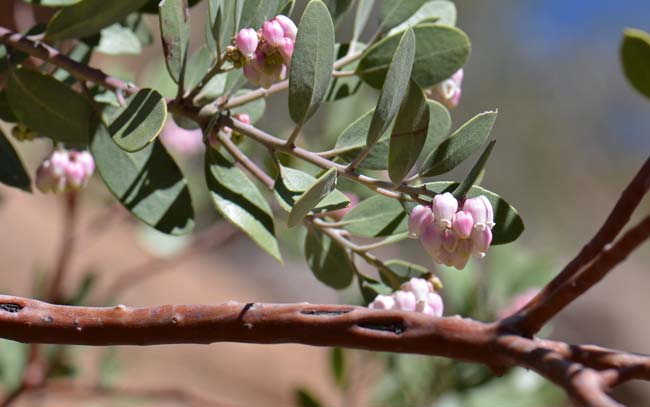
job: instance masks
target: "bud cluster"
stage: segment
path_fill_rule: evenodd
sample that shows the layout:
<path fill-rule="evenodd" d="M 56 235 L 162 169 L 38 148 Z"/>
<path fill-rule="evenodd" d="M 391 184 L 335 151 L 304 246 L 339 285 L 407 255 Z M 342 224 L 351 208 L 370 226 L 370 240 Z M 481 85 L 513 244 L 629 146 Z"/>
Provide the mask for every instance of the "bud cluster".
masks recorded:
<path fill-rule="evenodd" d="M 412 278 L 407 282 L 401 285 L 401 289 L 389 295 L 378 295 L 373 302 L 369 304 L 369 308 L 374 309 L 384 309 L 388 310 L 392 309 L 399 310 L 420 312 L 432 316 L 441 317 L 443 313 L 443 302 L 441 296 L 435 292 L 433 284 L 425 279 L 419 278 Z"/>
<path fill-rule="evenodd" d="M 435 85 L 431 88 L 427 90 L 427 96 L 443 104 L 448 108 L 455 108 L 459 104 L 462 92 L 461 87 L 464 74 L 463 69 L 461 68 L 449 78 Z"/>
<path fill-rule="evenodd" d="M 249 81 L 255 85 L 259 85 L 268 89 L 274 81 L 284 79 L 291 61 L 297 30 L 295 23 L 285 15 L 278 15 L 264 23 L 261 29 L 257 31 L 251 28 L 245 28 L 239 31 L 234 40 L 234 45 L 230 46 L 227 51 L 228 59 L 237 67 L 243 66 L 244 74 Z"/>
<path fill-rule="evenodd" d="M 41 165 L 37 169 L 35 181 L 37 187 L 41 192 L 46 193 L 51 192 L 55 194 L 77 190 L 85 186 L 95 170 L 95 163 L 91 154 L 87 151 L 82 151 L 66 150 L 58 148 L 53 151 L 49 157 L 45 159 Z"/>
<path fill-rule="evenodd" d="M 468 261 L 471 254 L 478 258 L 483 258 L 492 241 L 492 230 L 494 226 L 492 205 L 484 195 L 464 200 L 461 206 L 451 193 L 447 193 L 435 195 L 431 207 L 419 205 L 414 208 L 409 217 L 409 237 L 414 238 L 420 238 L 421 243 L 436 263 L 452 266 L 460 270 L 464 268 Z"/>

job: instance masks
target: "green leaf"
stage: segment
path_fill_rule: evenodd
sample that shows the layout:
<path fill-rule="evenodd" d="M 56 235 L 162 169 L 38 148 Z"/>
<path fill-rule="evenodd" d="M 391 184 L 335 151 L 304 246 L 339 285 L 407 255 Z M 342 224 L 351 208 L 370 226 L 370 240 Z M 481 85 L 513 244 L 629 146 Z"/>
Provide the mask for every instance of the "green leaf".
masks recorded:
<path fill-rule="evenodd" d="M 285 0 L 238 0 L 244 4 L 241 10 L 241 17 L 239 21 L 239 27 L 243 28 L 250 27 L 255 29 L 260 28 L 264 21 L 272 18 L 292 2 Z M 227 3 L 233 0 L 226 0 Z"/>
<path fill-rule="evenodd" d="M 13 112 L 10 107 L 6 89 L 0 91 L 0 120 L 9 123 L 17 123 L 18 119 Z"/>
<path fill-rule="evenodd" d="M 321 0 L 311 0 L 307 6 L 303 14 L 299 25 L 290 69 L 289 84 L 289 112 L 292 119 L 299 126 L 306 122 L 316 111 L 325 98 L 330 83 L 334 59 L 334 29 L 332 21 L 326 6 Z"/>
<path fill-rule="evenodd" d="M 213 63 L 213 59 L 211 51 L 204 44 L 190 57 L 185 72 L 184 87 L 189 90 L 197 86 L 211 67 Z"/>
<path fill-rule="evenodd" d="M 624 72 L 628 80 L 633 86 L 638 91 L 646 97 L 650 97 L 650 34 L 640 30 L 634 29 L 626 29 L 621 47 L 621 56 Z"/>
<path fill-rule="evenodd" d="M 371 121 L 366 140 L 366 144 L 368 148 L 375 144 L 390 125 L 398 111 L 407 91 L 412 70 L 415 51 L 415 38 L 412 30 L 408 29 L 403 35 L 396 49 L 386 76 L 387 80 L 385 81 Z"/>
<path fill-rule="evenodd" d="M 174 82 L 178 84 L 183 88 L 182 80 L 184 76 L 185 67 L 187 56 L 187 50 L 189 42 L 189 12 L 186 0 L 164 0 L 160 2 L 159 14 L 162 42 L 166 65 L 169 73 Z"/>
<path fill-rule="evenodd" d="M 208 148 L 206 152 L 205 167 L 206 181 L 214 204 L 218 212 L 227 220 L 251 238 L 254 242 L 281 263 L 282 260 L 274 230 L 274 222 L 271 209 L 265 199 L 256 186 L 246 175 L 228 159 L 216 150 Z"/>
<path fill-rule="evenodd" d="M 345 215 L 342 220 L 345 224 L 344 228 L 352 234 L 361 237 L 377 237 L 388 236 L 401 233 L 407 231 L 407 214 L 398 200 L 380 195 L 376 195 L 361 202 Z"/>
<path fill-rule="evenodd" d="M 434 23 L 441 25 L 455 26 L 457 13 L 455 5 L 453 2 L 445 0 L 434 0 L 425 3 L 405 21 L 397 26 L 391 29 L 388 35 L 392 35 L 405 30 L 409 27 L 424 23 Z"/>
<path fill-rule="evenodd" d="M 430 113 L 424 93 L 415 82 L 411 80 L 405 97 L 401 105 L 392 130 L 390 140 L 388 167 L 391 181 L 396 184 L 400 184 L 409 173 L 417 161 L 427 139 Z"/>
<path fill-rule="evenodd" d="M 167 115 L 167 108 L 163 96 L 153 89 L 142 89 L 128 98 L 125 105 L 114 112 L 108 119 L 106 123 L 110 134 L 114 142 L 121 148 L 126 151 L 131 152 L 139 151 L 154 141 L 163 128 Z"/>
<path fill-rule="evenodd" d="M 244 0 L 210 0 L 208 6 L 208 23 L 214 44 L 212 48 L 215 54 L 219 51 L 224 52 L 226 48 L 230 43 L 231 39 L 235 36 L 238 29 L 238 24 L 242 14 L 242 7 L 244 7 Z"/>
<path fill-rule="evenodd" d="M 337 177 L 337 170 L 334 168 L 330 168 L 311 185 L 301 196 L 297 198 L 289 214 L 288 221 L 288 226 L 291 227 L 295 226 L 300 223 L 309 212 L 316 207 L 319 202 L 320 202 L 335 189 Z"/>
<path fill-rule="evenodd" d="M 101 36 L 99 44 L 96 49 L 98 52 L 110 55 L 131 54 L 139 54 L 142 49 L 142 45 L 136 34 L 130 29 L 117 23 L 105 28 L 100 31 Z"/>
<path fill-rule="evenodd" d="M 324 0 L 330 14 L 335 25 L 337 25 L 345 15 L 350 8 L 353 4 L 355 0 Z"/>
<path fill-rule="evenodd" d="M 434 24 L 420 24 L 413 28 L 417 44 L 412 76 L 421 88 L 426 89 L 448 78 L 465 64 L 469 56 L 470 50 L 470 44 L 466 34 L 457 28 Z M 369 85 L 376 88 L 380 88 L 384 82 L 391 60 L 402 34 L 398 33 L 383 39 L 368 49 L 360 61 L 356 73 Z"/>
<path fill-rule="evenodd" d="M 83 0 L 73 5 L 62 9 L 55 14 L 51 19 L 48 24 L 46 32 L 46 37 L 51 40 L 58 40 L 74 38 L 83 38 L 99 32 L 103 28 L 120 21 L 132 12 L 136 11 L 145 4 L 147 0 L 113 1 L 97 0 Z"/>
<path fill-rule="evenodd" d="M 465 195 L 470 189 L 473 185 L 477 184 L 477 180 L 481 177 L 484 172 L 485 165 L 486 165 L 494 146 L 497 141 L 493 140 L 489 142 L 484 151 L 463 181 L 459 186 L 454 192 L 454 195 L 457 200 L 461 200 L 464 199 Z"/>
<path fill-rule="evenodd" d="M 119 148 L 112 140 L 105 126 L 99 125 L 90 146 L 99 174 L 115 197 L 135 216 L 145 223 L 164 233 L 175 235 L 189 234 L 194 226 L 194 213 L 187 182 L 177 165 L 159 140 L 136 153 L 128 153 Z"/>
<path fill-rule="evenodd" d="M 6 185 L 21 189 L 27 192 L 31 192 L 31 180 L 18 154 L 12 145 L 0 129 L 0 182 Z"/>
<path fill-rule="evenodd" d="M 405 260 L 389 260 L 384 263 L 387 269 L 380 273 L 381 281 L 395 289 L 399 289 L 399 285 L 409 280 L 414 277 L 417 278 L 421 278 L 429 271 L 426 267 L 416 264 L 404 261 Z M 399 284 L 397 285 L 392 284 L 391 279 L 396 280 Z M 391 280 L 385 275 L 386 272 L 390 272 Z"/>
<path fill-rule="evenodd" d="M 493 236 L 492 245 L 498 245 L 512 242 L 520 236 L 524 229 L 524 224 L 516 209 L 498 195 L 488 190 L 478 186 L 473 186 L 466 195 L 467 199 L 483 195 L 489 200 L 493 208 L 495 225 L 492 231 Z M 453 192 L 458 188 L 459 183 L 455 182 L 433 182 L 424 184 L 427 189 L 436 193 Z"/>
<path fill-rule="evenodd" d="M 389 0 L 383 0 L 379 8 L 380 28 L 380 32 L 385 32 L 404 21 L 414 14 L 426 0 L 403 0 L 399 1 Z"/>
<path fill-rule="evenodd" d="M 374 0 L 357 0 L 357 8 L 354 19 L 353 28 L 353 33 L 352 37 L 351 42 L 356 42 L 362 33 L 365 28 L 372 11 L 374 4 Z"/>
<path fill-rule="evenodd" d="M 289 167 L 281 166 L 279 174 L 275 181 L 274 188 L 274 194 L 281 207 L 289 213 L 294 206 L 297 199 L 318 180 L 309 174 Z M 348 198 L 341 192 L 335 189 L 313 207 L 309 213 L 321 213 L 344 208 L 348 206 L 350 202 Z"/>
<path fill-rule="evenodd" d="M 451 128 L 451 119 L 448 109 L 437 101 L 427 100 L 427 104 L 429 109 L 429 124 L 427 134 L 427 139 L 420 155 L 418 161 L 423 162 L 430 152 L 440 144 L 447 136 Z"/>
<path fill-rule="evenodd" d="M 150 26 L 148 22 L 141 13 L 134 12 L 130 14 L 126 17 L 122 23 L 126 27 L 132 31 L 136 36 L 141 44 L 142 45 L 149 45 L 153 43 L 153 34 L 151 30 Z M 157 11 L 157 4 L 156 6 L 156 13 Z"/>
<path fill-rule="evenodd" d="M 445 141 L 436 148 L 425 160 L 420 175 L 424 177 L 429 177 L 439 175 L 448 172 L 457 166 L 483 145 L 486 141 L 491 131 L 497 115 L 497 111 L 488 111 L 480 114 L 471 119 L 458 129 Z"/>
<path fill-rule="evenodd" d="M 326 102 L 335 101 L 352 95 L 356 93 L 360 87 L 362 81 L 356 76 L 348 76 L 344 77 L 334 77 L 330 82 L 329 87 L 326 93 Z M 337 43 L 335 47 L 336 59 L 343 58 L 347 53 L 349 49 L 349 44 L 339 44 Z M 358 64 L 358 60 L 356 60 L 340 68 L 342 70 L 355 70 Z M 356 42 L 354 45 L 354 52 L 361 51 L 365 48 L 365 44 Z"/>
<path fill-rule="evenodd" d="M 295 397 L 298 407 L 321 407 L 323 406 L 315 397 L 311 392 L 304 388 L 300 388 L 295 391 Z"/>
<path fill-rule="evenodd" d="M 378 295 L 389 295 L 392 293 L 393 289 L 389 286 L 372 278 L 365 276 L 359 275 L 358 280 L 359 288 L 363 298 L 366 305 L 373 301 Z"/>
<path fill-rule="evenodd" d="M 330 354 L 330 369 L 332 373 L 335 383 L 341 387 L 345 384 L 346 375 L 346 371 L 345 354 L 343 349 L 337 347 L 331 349 Z"/>
<path fill-rule="evenodd" d="M 26 69 L 11 69 L 9 73 L 9 80 L 7 90 L 7 96 L 12 111 L 21 123 L 38 132 L 59 142 L 80 145 L 87 144 L 91 127 L 91 106 L 85 98 L 60 82 L 46 75 Z"/>
<path fill-rule="evenodd" d="M 352 281 L 355 272 L 354 265 L 344 247 L 326 235 L 311 226 L 308 230 L 305 242 L 305 258 L 311 270 L 317 279 L 326 285 L 335 289 L 342 289 L 348 286 Z"/>

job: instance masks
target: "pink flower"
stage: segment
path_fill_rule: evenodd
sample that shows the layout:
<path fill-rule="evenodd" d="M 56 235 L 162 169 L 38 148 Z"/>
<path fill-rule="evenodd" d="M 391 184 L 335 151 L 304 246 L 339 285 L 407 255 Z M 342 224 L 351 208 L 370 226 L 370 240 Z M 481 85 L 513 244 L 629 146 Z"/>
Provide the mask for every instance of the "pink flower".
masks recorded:
<path fill-rule="evenodd" d="M 336 210 L 326 213 L 333 218 L 338 220 L 341 219 L 357 205 L 360 201 L 357 195 L 353 193 L 348 192 L 344 192 L 344 193 L 350 202 L 347 207 Z"/>
<path fill-rule="evenodd" d="M 474 244 L 473 244 L 472 240 L 467 239 L 463 239 L 458 242 L 456 249 L 453 254 L 452 264 L 456 269 L 460 270 L 464 269 L 469 259 L 473 249 Z"/>
<path fill-rule="evenodd" d="M 259 42 L 257 33 L 254 29 L 250 28 L 245 28 L 240 30 L 235 39 L 237 47 L 241 53 L 243 55 L 248 59 L 253 57 L 257 48 Z"/>
<path fill-rule="evenodd" d="M 83 167 L 87 177 L 91 177 L 95 170 L 95 164 L 93 156 L 87 151 L 73 151 L 69 154 L 73 160 L 79 162 Z"/>
<path fill-rule="evenodd" d="M 392 294 L 395 301 L 395 305 L 397 309 L 407 311 L 415 311 L 416 305 L 416 301 L 415 296 L 412 292 L 408 292 L 399 290 Z"/>
<path fill-rule="evenodd" d="M 378 295 L 374 300 L 372 303 L 370 303 L 368 307 L 372 309 L 387 309 L 385 310 L 393 309 L 395 305 L 395 301 L 393 297 L 391 296 L 382 295 Z"/>
<path fill-rule="evenodd" d="M 453 229 L 458 235 L 460 239 L 466 239 L 470 237 L 473 227 L 474 222 L 471 213 L 463 211 L 457 211 L 453 217 L 452 221 L 452 225 Z"/>
<path fill-rule="evenodd" d="M 488 228 L 482 229 L 484 230 L 476 229 L 472 232 L 472 240 L 474 243 L 474 251 L 478 257 L 482 258 L 487 251 L 492 241 L 492 231 Z"/>
<path fill-rule="evenodd" d="M 262 73 L 258 69 L 255 63 L 248 63 L 244 65 L 243 70 L 245 76 L 251 84 L 256 85 L 260 85 L 261 81 L 261 77 Z"/>
<path fill-rule="evenodd" d="M 433 292 L 433 288 L 431 284 L 426 280 L 421 278 L 417 278 L 413 277 L 407 282 L 402 284 L 401 290 L 411 292 L 414 294 L 416 301 L 422 301 L 426 300 L 429 293 Z"/>
<path fill-rule="evenodd" d="M 245 124 L 251 124 L 250 116 L 248 114 L 244 113 L 234 114 L 234 118 Z"/>
<path fill-rule="evenodd" d="M 423 313 L 430 316 L 436 317 L 440 317 L 443 315 L 444 305 L 441 297 L 439 294 L 431 292 L 427 296 L 426 300 L 418 302 L 416 306 L 416 311 Z"/>
<path fill-rule="evenodd" d="M 282 39 L 282 42 L 278 48 L 278 51 L 283 58 L 285 63 L 285 64 L 289 65 L 291 61 L 292 56 L 294 49 L 294 41 L 291 39 L 286 37 Z"/>
<path fill-rule="evenodd" d="M 278 47 L 282 45 L 282 41 L 285 35 L 283 29 L 281 25 L 278 21 L 274 19 L 265 22 L 261 28 L 261 32 L 263 37 L 267 42 L 269 44 L 274 47 Z"/>
<path fill-rule="evenodd" d="M 452 218 L 458 208 L 458 203 L 451 193 L 448 192 L 436 195 L 433 199 L 432 208 L 435 220 L 439 226 L 449 228 L 452 224 Z"/>
<path fill-rule="evenodd" d="M 459 240 L 458 234 L 451 229 L 445 229 L 442 234 L 442 245 L 445 250 L 451 253 L 455 251 L 458 244 Z"/>
<path fill-rule="evenodd" d="M 290 39 L 292 42 L 296 40 L 297 28 L 295 24 L 291 19 L 284 15 L 278 15 L 273 19 L 278 22 L 282 28 L 284 37 Z"/>
<path fill-rule="evenodd" d="M 432 223 L 434 219 L 433 213 L 429 207 L 421 205 L 419 205 L 414 208 L 409 216 L 408 225 L 410 238 L 418 238 L 423 232 L 425 227 Z"/>
<path fill-rule="evenodd" d="M 461 96 L 462 90 L 461 86 L 464 75 L 463 69 L 460 69 L 449 78 L 434 86 L 427 92 L 429 96 L 443 104 L 449 108 L 455 108 L 459 104 Z"/>
<path fill-rule="evenodd" d="M 431 222 L 427 226 L 423 228 L 422 233 L 420 240 L 421 244 L 429 254 L 433 257 L 437 257 L 442 245 L 443 232 L 435 223 Z"/>

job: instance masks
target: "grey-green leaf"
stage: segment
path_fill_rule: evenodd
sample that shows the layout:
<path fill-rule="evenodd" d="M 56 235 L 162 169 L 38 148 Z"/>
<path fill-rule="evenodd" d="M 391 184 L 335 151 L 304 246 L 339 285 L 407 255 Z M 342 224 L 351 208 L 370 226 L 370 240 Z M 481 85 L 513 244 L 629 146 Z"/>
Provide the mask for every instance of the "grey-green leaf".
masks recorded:
<path fill-rule="evenodd" d="M 399 1 L 389 0 L 383 0 L 379 9 L 380 25 L 380 31 L 384 33 L 407 19 L 417 11 L 427 0 L 403 0 Z"/>
<path fill-rule="evenodd" d="M 469 56 L 470 50 L 470 43 L 465 33 L 455 27 L 433 24 L 421 24 L 413 27 L 417 45 L 412 75 L 415 81 L 424 89 L 432 86 L 448 78 L 465 64 Z M 357 74 L 369 85 L 376 88 L 380 88 L 384 82 L 393 55 L 400 39 L 400 32 L 383 39 L 368 49 L 357 66 Z"/>
<path fill-rule="evenodd" d="M 380 279 L 386 284 L 393 287 L 395 289 L 399 289 L 399 284 L 403 283 L 414 277 L 417 278 L 421 278 L 429 271 L 426 267 L 401 260 L 392 259 L 385 262 L 384 264 L 386 268 L 380 272 Z M 395 286 L 392 281 L 399 283 Z M 390 277 L 385 275 L 386 273 L 390 273 Z"/>
<path fill-rule="evenodd" d="M 491 131 L 497 115 L 497 111 L 488 111 L 480 114 L 471 119 L 457 130 L 445 141 L 436 148 L 426 159 L 421 170 L 420 175 L 426 177 L 436 176 L 450 171 L 466 159 L 473 153 L 479 149 L 484 145 Z"/>
<path fill-rule="evenodd" d="M 327 7 L 334 23 L 334 25 L 337 25 L 345 15 L 346 13 L 353 4 L 355 0 L 324 0 Z"/>
<path fill-rule="evenodd" d="M 318 230 L 310 227 L 308 230 L 305 242 L 305 258 L 311 270 L 317 279 L 330 287 L 337 289 L 342 289 L 348 286 L 352 281 L 355 272 L 354 265 L 344 247 L 329 237 Z"/>
<path fill-rule="evenodd" d="M 520 236 L 524 229 L 524 224 L 516 209 L 498 195 L 488 190 L 478 186 L 473 186 L 466 194 L 467 199 L 483 195 L 489 200 L 493 208 L 495 225 L 492 230 L 493 236 L 492 245 L 496 245 L 509 243 L 515 240 Z M 424 184 L 428 190 L 438 193 L 453 192 L 458 188 L 459 183 L 455 182 L 433 182 Z"/>
<path fill-rule="evenodd" d="M 434 0 L 425 3 L 405 21 L 389 31 L 388 35 L 392 35 L 400 32 L 411 26 L 415 26 L 422 23 L 434 23 L 442 25 L 455 26 L 457 13 L 455 5 L 453 2 L 445 0 Z"/>
<path fill-rule="evenodd" d="M 395 117 L 397 113 L 408 88 L 409 80 L 412 71 L 416 45 L 413 30 L 409 29 L 403 35 L 396 49 L 386 75 L 386 80 L 382 86 L 382 90 L 371 121 L 366 140 L 367 147 L 374 145 L 388 128 Z"/>
<path fill-rule="evenodd" d="M 365 303 L 367 304 L 371 302 L 379 295 L 390 295 L 393 290 L 390 286 L 369 277 L 359 275 L 358 280 L 359 288 L 362 295 Z M 396 289 L 400 288 L 398 286 Z"/>
<path fill-rule="evenodd" d="M 283 262 L 275 236 L 273 215 L 271 209 L 255 184 L 232 162 L 216 150 L 208 148 L 206 152 L 205 167 L 206 180 L 214 204 L 219 213 L 227 220 L 251 238 L 254 242 L 278 261 Z"/>
<path fill-rule="evenodd" d="M 184 75 L 185 65 L 187 58 L 187 51 L 189 40 L 189 12 L 187 0 L 161 0 L 159 7 L 160 26 L 163 49 L 166 65 L 172 79 L 182 87 L 182 80 Z"/>
<path fill-rule="evenodd" d="M 177 165 L 162 144 L 158 141 L 135 153 L 128 153 L 120 149 L 111 139 L 107 129 L 103 125 L 99 125 L 92 140 L 90 148 L 96 163 L 99 174 L 115 197 L 134 215 L 143 222 L 164 233 L 175 235 L 189 234 L 194 226 L 194 212 L 187 182 Z"/>
<path fill-rule="evenodd" d="M 108 26 L 121 20 L 131 13 L 142 7 L 148 0 L 111 1 L 99 0 L 83 0 L 73 5 L 62 9 L 53 16 L 48 24 L 46 32 L 46 37 L 52 40 L 59 40 L 73 38 L 83 38 L 99 32 L 103 28 Z"/>
<path fill-rule="evenodd" d="M 260 120 L 263 116 L 266 108 L 266 98 L 259 98 L 257 99 L 245 104 L 231 109 L 231 114 L 248 114 L 251 124 L 253 124 Z M 253 91 L 247 89 L 236 91 L 232 97 L 236 97 L 245 95 Z"/>
<path fill-rule="evenodd" d="M 326 93 L 326 101 L 335 101 L 352 95 L 356 93 L 360 87 L 362 81 L 356 76 L 348 76 L 344 77 L 333 77 Z M 343 58 L 347 54 L 350 44 L 336 44 L 335 49 L 336 56 L 335 59 Z M 358 59 L 342 67 L 341 70 L 356 70 L 358 63 Z M 366 47 L 363 43 L 355 42 L 354 45 L 354 52 L 361 51 Z"/>
<path fill-rule="evenodd" d="M 344 385 L 346 377 L 346 371 L 345 354 L 343 348 L 332 348 L 330 355 L 330 366 L 333 377 L 337 385 L 342 386 Z"/>
<path fill-rule="evenodd" d="M 189 90 L 194 88 L 201 80 L 212 66 L 213 62 L 212 52 L 203 44 L 190 58 L 185 71 L 184 87 Z"/>
<path fill-rule="evenodd" d="M 84 145 L 88 143 L 91 126 L 91 106 L 85 98 L 57 80 L 37 72 L 25 69 L 11 69 L 9 73 L 9 80 L 7 90 L 7 96 L 12 111 L 21 123 L 40 133 L 57 141 L 75 145 Z"/>
<path fill-rule="evenodd" d="M 21 189 L 27 192 L 31 192 L 31 180 L 17 152 L 1 130 L 0 131 L 0 182 L 6 185 Z"/>
<path fill-rule="evenodd" d="M 297 125 L 302 125 L 313 115 L 324 100 L 329 86 L 334 60 L 334 49 L 335 45 L 333 24 L 326 5 L 320 0 L 311 0 L 307 6 L 304 12 L 299 25 L 295 43 L 295 47 L 291 63 L 289 81 L 289 112 L 292 119 Z"/>
<path fill-rule="evenodd" d="M 356 236 L 363 237 L 377 237 L 388 236 L 401 233 L 407 231 L 407 214 L 398 200 L 380 195 L 376 195 L 361 202 L 345 215 L 342 221 L 346 230 Z"/>
<path fill-rule="evenodd" d="M 466 194 L 477 182 L 481 178 L 488 160 L 492 151 L 496 141 L 492 140 L 486 147 L 481 155 L 463 181 L 453 193 L 454 197 L 458 200 L 463 200 Z"/>
<path fill-rule="evenodd" d="M 320 202 L 336 188 L 337 172 L 336 168 L 331 168 L 322 175 L 296 200 L 289 214 L 288 221 L 288 226 L 291 227 L 295 226 L 300 223 L 307 214 Z"/>
<path fill-rule="evenodd" d="M 154 141 L 161 131 L 164 125 L 167 115 L 167 109 L 165 101 L 162 95 L 153 89 L 142 89 L 128 98 L 125 105 L 117 110 L 107 119 L 106 124 L 113 141 L 122 149 L 129 152 L 134 152 L 142 149 Z"/>
<path fill-rule="evenodd" d="M 417 161 L 426 142 L 429 123 L 429 111 L 426 98 L 423 92 L 415 82 L 411 80 L 405 97 L 400 107 L 391 133 L 388 164 L 389 176 L 393 183 L 400 184 L 409 173 Z"/>
<path fill-rule="evenodd" d="M 621 56 L 624 72 L 628 80 L 633 86 L 638 91 L 645 96 L 650 98 L 650 34 L 640 30 L 632 29 L 625 30 L 623 41 L 621 47 Z"/>
<path fill-rule="evenodd" d="M 289 167 L 282 166 L 279 174 L 275 181 L 274 188 L 274 194 L 280 206 L 289 213 L 295 204 L 296 200 L 318 180 L 309 174 Z M 320 213 L 337 210 L 347 207 L 351 201 L 341 192 L 335 189 L 313 207 L 309 213 Z"/>
<path fill-rule="evenodd" d="M 355 14 L 353 26 L 353 33 L 352 37 L 351 42 L 356 42 L 362 33 L 365 28 L 372 11 L 374 4 L 374 0 L 357 0 L 358 5 Z"/>
<path fill-rule="evenodd" d="M 131 29 L 120 24 L 116 23 L 102 29 L 99 45 L 96 49 L 98 52 L 110 55 L 131 54 L 139 54 L 142 49 L 142 45 L 139 39 Z"/>

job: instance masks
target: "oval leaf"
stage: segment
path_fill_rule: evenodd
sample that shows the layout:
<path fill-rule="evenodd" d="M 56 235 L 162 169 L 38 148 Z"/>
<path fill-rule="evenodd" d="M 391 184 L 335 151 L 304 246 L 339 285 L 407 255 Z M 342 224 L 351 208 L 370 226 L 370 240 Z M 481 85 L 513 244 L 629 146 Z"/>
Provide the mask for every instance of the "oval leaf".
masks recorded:
<path fill-rule="evenodd" d="M 377 237 L 388 236 L 405 232 L 407 231 L 407 214 L 398 200 L 380 195 L 376 195 L 361 202 L 343 217 L 344 228 L 355 236 L 364 237 Z"/>
<path fill-rule="evenodd" d="M 31 180 L 17 152 L 1 130 L 0 131 L 0 182 L 6 185 L 21 189 L 27 192 L 31 192 Z"/>
<path fill-rule="evenodd" d="M 128 153 L 120 149 L 112 140 L 105 126 L 99 125 L 91 143 L 90 149 L 95 160 L 99 174 L 115 197 L 134 215 L 143 222 L 164 233 L 178 235 L 190 233 L 194 226 L 194 212 L 187 182 L 179 168 L 160 142 L 158 141 L 135 153 Z"/>
<path fill-rule="evenodd" d="M 356 76 L 348 76 L 344 77 L 333 77 L 326 93 L 326 101 L 335 101 L 352 95 L 356 93 L 360 87 L 362 81 Z M 343 58 L 348 52 L 350 44 L 335 44 L 336 59 Z M 358 63 L 358 59 L 348 64 L 339 68 L 343 70 L 356 70 Z M 356 42 L 353 46 L 355 52 L 361 51 L 365 48 L 365 44 Z"/>
<path fill-rule="evenodd" d="M 281 207 L 288 212 L 291 211 L 297 199 L 311 186 L 316 182 L 316 178 L 304 172 L 288 167 L 280 167 L 280 173 L 275 181 L 274 188 L 274 193 L 277 200 Z M 350 202 L 348 198 L 341 192 L 335 189 L 318 203 L 309 213 L 321 213 L 344 208 L 348 206 Z"/>
<path fill-rule="evenodd" d="M 634 88 L 646 97 L 650 97 L 650 34 L 640 30 L 632 29 L 627 29 L 624 34 L 624 38 L 621 47 L 621 57 L 624 71 L 627 78 Z"/>
<path fill-rule="evenodd" d="M 295 226 L 300 223 L 309 212 L 320 202 L 335 189 L 337 177 L 337 171 L 335 168 L 331 168 L 321 176 L 296 200 L 289 214 L 288 221 L 288 226 L 291 227 Z"/>
<path fill-rule="evenodd" d="M 7 90 L 7 95 L 11 110 L 21 122 L 30 128 L 56 141 L 70 144 L 81 145 L 87 144 L 91 127 L 91 106 L 85 98 L 62 83 L 50 77 L 37 72 L 25 69 L 11 69 L 9 73 L 9 80 Z"/>
<path fill-rule="evenodd" d="M 334 27 L 326 5 L 321 0 L 312 0 L 306 7 L 300 22 L 295 43 L 295 48 L 291 62 L 289 81 L 289 110 L 291 118 L 297 125 L 301 125 L 311 117 L 324 100 L 330 83 L 334 58 Z"/>
<path fill-rule="evenodd" d="M 305 258 L 311 270 L 317 279 L 330 287 L 337 289 L 342 289 L 348 286 L 352 281 L 355 271 L 354 266 L 345 248 L 338 243 L 314 228 L 308 228 L 305 244 Z"/>
<path fill-rule="evenodd" d="M 432 24 L 422 24 L 414 27 L 417 46 L 416 50 L 412 76 L 421 88 L 426 89 L 448 78 L 465 64 L 469 56 L 470 50 L 470 43 L 465 33 L 454 27 Z M 399 43 L 400 33 L 387 37 L 369 48 L 359 63 L 356 72 L 366 83 L 375 88 L 380 88 L 384 82 L 392 57 Z"/>
<path fill-rule="evenodd" d="M 74 38 L 84 38 L 99 32 L 103 28 L 122 20 L 130 13 L 135 11 L 142 7 L 148 0 L 113 1 L 97 0 L 83 0 L 73 5 L 62 9 L 54 15 L 48 24 L 46 32 L 46 38 L 53 40 L 58 40 Z"/>
<path fill-rule="evenodd" d="M 129 54 L 139 54 L 142 49 L 142 44 L 134 31 L 127 27 L 117 23 L 102 29 L 99 44 L 96 49 L 98 52 L 110 55 Z"/>
<path fill-rule="evenodd" d="M 256 186 L 245 174 L 223 155 L 212 148 L 208 148 L 206 152 L 205 165 L 205 172 L 207 184 L 214 204 L 219 213 L 227 220 L 247 235 L 264 250 L 281 263 L 282 260 L 277 241 L 275 237 L 273 216 L 270 207 Z"/>
<path fill-rule="evenodd" d="M 159 7 L 160 26 L 163 49 L 167 69 L 172 79 L 182 87 L 182 80 L 184 75 L 189 39 L 189 12 L 187 0 L 161 0 Z"/>
<path fill-rule="evenodd" d="M 109 132 L 114 142 L 121 148 L 126 151 L 131 152 L 139 151 L 155 140 L 163 128 L 167 115 L 167 108 L 163 96 L 153 89 L 143 89 L 128 98 L 125 105 L 115 111 L 106 122 Z"/>
<path fill-rule="evenodd" d="M 498 195 L 488 190 L 478 186 L 474 186 L 467 192 L 466 197 L 471 198 L 483 195 L 489 200 L 493 208 L 495 225 L 492 230 L 493 236 L 492 245 L 498 245 L 512 242 L 520 236 L 524 229 L 524 224 L 516 209 Z M 424 184 L 428 190 L 438 193 L 453 192 L 458 188 L 459 183 L 455 182 L 433 182 Z"/>
<path fill-rule="evenodd" d="M 441 25 L 455 26 L 457 13 L 455 5 L 453 2 L 445 0 L 434 0 L 425 3 L 405 21 L 389 31 L 388 35 L 392 35 L 400 32 L 411 26 L 415 26 L 422 23 L 435 23 Z"/>
<path fill-rule="evenodd" d="M 356 42 L 365 28 L 372 11 L 374 4 L 374 0 L 358 0 L 357 3 L 358 3 L 354 18 L 353 29 L 353 33 L 352 37 L 351 42 Z"/>
<path fill-rule="evenodd" d="M 483 145 L 484 145 L 491 131 L 497 115 L 496 111 L 482 113 L 471 119 L 457 130 L 444 142 L 437 147 L 425 160 L 420 175 L 424 177 L 429 177 L 439 175 L 450 171 L 462 162 Z"/>
<path fill-rule="evenodd" d="M 380 28 L 380 32 L 385 32 L 406 20 L 418 10 L 427 0 L 403 0 L 399 1 L 391 0 L 383 0 L 379 8 Z"/>
<path fill-rule="evenodd" d="M 390 140 L 388 168 L 391 181 L 396 184 L 400 184 L 408 174 L 417 161 L 426 142 L 429 122 L 429 111 L 425 96 L 423 92 L 415 82 L 411 80 L 405 97 L 401 105 L 392 130 Z"/>

